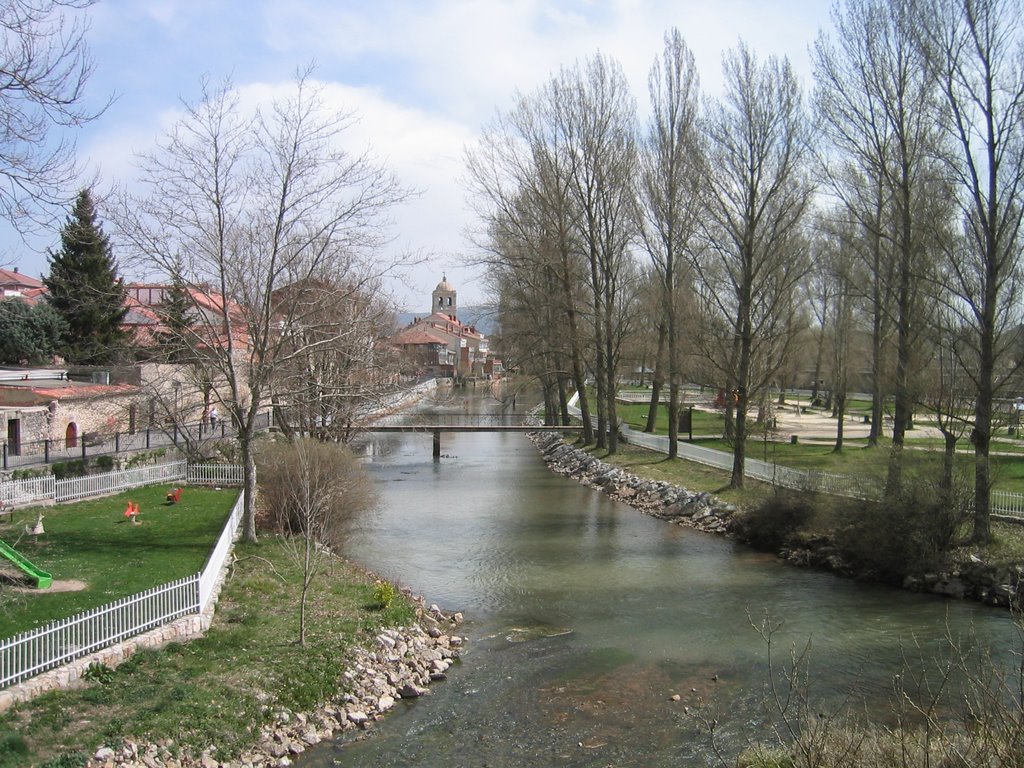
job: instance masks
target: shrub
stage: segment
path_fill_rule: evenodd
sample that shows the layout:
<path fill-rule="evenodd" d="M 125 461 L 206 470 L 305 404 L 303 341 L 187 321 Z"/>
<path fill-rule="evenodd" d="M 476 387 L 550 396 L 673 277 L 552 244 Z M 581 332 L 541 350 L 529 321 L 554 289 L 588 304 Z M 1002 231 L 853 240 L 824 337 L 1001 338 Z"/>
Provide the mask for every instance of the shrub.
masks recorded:
<path fill-rule="evenodd" d="M 113 669 L 99 662 L 91 662 L 83 673 L 83 678 L 101 685 L 105 685 L 112 682 L 115 673 Z"/>
<path fill-rule="evenodd" d="M 335 546 L 343 522 L 350 516 L 370 506 L 373 499 L 373 488 L 362 466 L 347 447 L 334 443 L 325 443 L 305 439 L 294 443 L 282 441 L 262 442 L 258 445 L 256 460 L 261 504 L 270 528 L 275 533 L 310 537 L 320 545 Z"/>
<path fill-rule="evenodd" d="M 27 745 L 23 738 L 20 734 L 8 731 L 0 732 L 0 766 L 15 766 L 24 764 L 28 751 Z"/>
<path fill-rule="evenodd" d="M 735 519 L 734 529 L 738 537 L 753 547 L 765 551 L 776 552 L 812 519 L 815 513 L 815 497 L 808 494 L 778 491 L 759 505 L 749 510 Z"/>
<path fill-rule="evenodd" d="M 835 544 L 840 553 L 855 569 L 868 576 L 892 583 L 899 583 L 908 575 L 920 574 L 940 567 L 945 553 L 950 549 L 968 516 L 969 502 L 962 493 L 945 494 L 934 483 L 924 479 L 911 479 L 897 493 L 877 502 L 851 502 L 847 507 L 844 524 L 835 530 Z"/>
<path fill-rule="evenodd" d="M 373 596 L 373 607 L 379 610 L 383 610 L 387 609 L 391 606 L 397 595 L 397 591 L 395 587 L 392 583 L 381 580 L 376 583 Z"/>
<path fill-rule="evenodd" d="M 10 476 L 12 480 L 19 480 L 45 476 L 51 474 L 49 467 L 44 469 L 24 469 L 14 470 Z"/>
<path fill-rule="evenodd" d="M 109 472 L 113 470 L 115 462 L 114 457 L 109 455 L 103 455 L 95 457 L 94 461 L 96 469 L 102 472 Z"/>
<path fill-rule="evenodd" d="M 126 459 L 124 463 L 124 468 L 129 469 L 153 463 L 167 454 L 167 448 L 159 448 L 147 452 L 135 454 Z"/>
<path fill-rule="evenodd" d="M 73 461 L 53 463 L 52 468 L 53 474 L 57 480 L 73 477 L 82 476 L 86 474 L 85 462 L 81 460 L 73 460 Z"/>

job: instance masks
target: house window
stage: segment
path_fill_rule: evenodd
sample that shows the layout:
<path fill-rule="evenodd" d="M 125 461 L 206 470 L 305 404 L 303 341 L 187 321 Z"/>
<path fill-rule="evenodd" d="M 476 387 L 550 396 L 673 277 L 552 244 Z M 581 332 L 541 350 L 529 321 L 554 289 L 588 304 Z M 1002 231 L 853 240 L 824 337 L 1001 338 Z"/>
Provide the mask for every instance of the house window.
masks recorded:
<path fill-rule="evenodd" d="M 76 423 L 72 422 L 68 424 L 66 429 L 65 442 L 66 448 L 75 448 L 78 444 L 78 428 Z"/>

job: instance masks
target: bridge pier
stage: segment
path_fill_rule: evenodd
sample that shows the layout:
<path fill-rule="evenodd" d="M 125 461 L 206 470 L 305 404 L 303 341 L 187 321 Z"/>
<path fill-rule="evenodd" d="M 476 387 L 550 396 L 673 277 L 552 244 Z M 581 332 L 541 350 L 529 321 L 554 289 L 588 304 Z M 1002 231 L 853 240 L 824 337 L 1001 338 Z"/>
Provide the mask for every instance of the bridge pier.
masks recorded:
<path fill-rule="evenodd" d="M 441 455 L 440 451 L 441 439 L 441 432 L 438 428 L 432 431 L 433 441 L 433 457 L 435 460 L 439 460 Z"/>

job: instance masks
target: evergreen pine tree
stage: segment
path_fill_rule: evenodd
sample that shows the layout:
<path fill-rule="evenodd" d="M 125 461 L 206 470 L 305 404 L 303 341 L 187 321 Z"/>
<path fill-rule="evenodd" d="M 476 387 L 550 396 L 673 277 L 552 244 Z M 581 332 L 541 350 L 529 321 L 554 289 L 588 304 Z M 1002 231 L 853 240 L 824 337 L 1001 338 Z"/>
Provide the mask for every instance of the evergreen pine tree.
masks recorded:
<path fill-rule="evenodd" d="M 60 351 L 69 362 L 101 365 L 113 361 L 126 349 L 127 335 L 120 325 L 127 312 L 125 301 L 126 289 L 117 275 L 117 265 L 112 255 L 108 237 L 104 234 L 98 222 L 95 206 L 89 190 L 83 190 L 77 197 L 73 210 L 61 231 L 61 250 L 50 254 L 50 274 L 43 281 L 48 290 L 48 301 L 67 322 L 69 327 Z"/>
<path fill-rule="evenodd" d="M 180 362 L 189 348 L 189 331 L 192 324 L 190 314 L 192 305 L 187 286 L 183 277 L 183 268 L 179 259 L 175 264 L 170 287 L 164 294 L 162 305 L 159 310 L 159 315 L 166 329 L 159 339 L 166 357 L 173 362 Z"/>

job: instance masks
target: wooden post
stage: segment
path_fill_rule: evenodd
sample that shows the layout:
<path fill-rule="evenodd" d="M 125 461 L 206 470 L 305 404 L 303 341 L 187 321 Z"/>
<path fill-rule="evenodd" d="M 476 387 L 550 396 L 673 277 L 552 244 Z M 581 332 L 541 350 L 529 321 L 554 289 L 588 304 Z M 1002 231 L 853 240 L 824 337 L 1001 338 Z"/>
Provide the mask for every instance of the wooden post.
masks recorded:
<path fill-rule="evenodd" d="M 433 459 L 440 459 L 440 444 L 441 446 L 440 437 L 440 430 L 436 429 L 433 432 Z"/>

